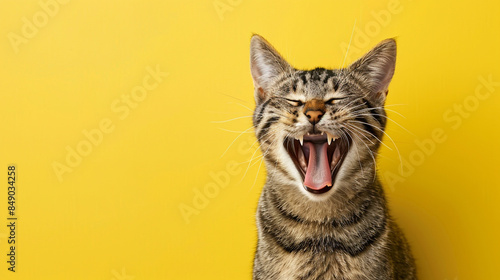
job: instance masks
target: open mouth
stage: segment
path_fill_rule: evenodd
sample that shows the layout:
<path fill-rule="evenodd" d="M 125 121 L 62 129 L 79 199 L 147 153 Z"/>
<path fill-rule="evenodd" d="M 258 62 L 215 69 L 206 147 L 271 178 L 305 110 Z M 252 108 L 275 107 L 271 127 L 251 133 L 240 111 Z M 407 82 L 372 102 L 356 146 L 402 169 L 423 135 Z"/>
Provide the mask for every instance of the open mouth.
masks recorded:
<path fill-rule="evenodd" d="M 335 182 L 336 176 L 344 160 L 349 149 L 349 143 L 345 140 L 322 131 L 321 134 L 306 134 L 295 139 L 287 138 L 284 143 L 285 147 L 302 177 L 303 181 L 303 185 L 307 191 L 317 194 L 324 193 L 330 190 Z"/>

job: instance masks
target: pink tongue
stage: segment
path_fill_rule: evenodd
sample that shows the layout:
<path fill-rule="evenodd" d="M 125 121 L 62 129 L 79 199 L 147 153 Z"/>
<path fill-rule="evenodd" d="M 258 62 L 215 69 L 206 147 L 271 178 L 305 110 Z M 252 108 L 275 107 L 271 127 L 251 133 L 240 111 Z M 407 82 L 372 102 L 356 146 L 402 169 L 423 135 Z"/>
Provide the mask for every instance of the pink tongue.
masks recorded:
<path fill-rule="evenodd" d="M 306 172 L 305 178 L 304 185 L 311 189 L 316 190 L 320 190 L 327 186 L 332 186 L 332 182 L 330 165 L 328 160 L 327 149 L 328 147 L 326 142 L 320 143 L 305 142 L 304 144 L 309 148 L 309 160 Z"/>

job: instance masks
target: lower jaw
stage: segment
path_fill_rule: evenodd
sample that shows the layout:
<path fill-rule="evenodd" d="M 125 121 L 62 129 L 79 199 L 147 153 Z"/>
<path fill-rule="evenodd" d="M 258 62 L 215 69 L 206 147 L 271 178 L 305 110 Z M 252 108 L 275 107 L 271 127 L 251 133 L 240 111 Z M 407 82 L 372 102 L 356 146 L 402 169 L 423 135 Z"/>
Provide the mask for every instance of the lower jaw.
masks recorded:
<path fill-rule="evenodd" d="M 332 186 L 327 186 L 319 190 L 312 189 L 304 185 L 303 186 L 305 189 L 307 191 L 314 194 L 323 194 L 329 191 L 334 187 Z M 332 177 L 332 183 L 333 181 L 334 177 L 333 179 Z"/>

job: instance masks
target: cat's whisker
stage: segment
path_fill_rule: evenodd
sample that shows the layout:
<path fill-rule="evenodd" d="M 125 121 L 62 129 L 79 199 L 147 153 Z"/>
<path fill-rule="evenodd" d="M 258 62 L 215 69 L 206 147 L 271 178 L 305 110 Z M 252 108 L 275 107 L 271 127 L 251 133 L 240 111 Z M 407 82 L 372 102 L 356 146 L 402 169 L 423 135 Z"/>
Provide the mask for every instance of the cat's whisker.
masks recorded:
<path fill-rule="evenodd" d="M 346 105 L 336 110 L 331 113 L 332 117 L 337 117 L 335 116 L 340 117 L 338 116 L 342 117 L 346 117 L 344 116 L 348 115 L 349 111 L 346 106 L 350 104 L 346 104 Z"/>
<path fill-rule="evenodd" d="M 225 123 L 230 122 L 236 120 L 242 119 L 249 118 L 253 117 L 253 115 L 248 115 L 250 116 L 242 116 L 226 120 L 216 121 L 211 121 L 211 123 Z"/>
<path fill-rule="evenodd" d="M 278 161 L 276 161 L 274 171 L 272 175 L 271 174 L 271 179 L 273 179 L 275 174 L 277 173 L 277 169 L 276 167 L 278 163 Z M 289 136 L 290 138 L 291 132 L 288 132 L 285 136 L 284 139 L 287 139 Z M 290 143 L 290 142 L 288 142 L 287 144 L 289 147 Z"/>
<path fill-rule="evenodd" d="M 242 177 L 240 181 L 240 184 L 246 176 L 250 167 L 254 165 L 252 162 L 254 160 L 254 157 L 257 152 L 258 151 L 259 151 L 262 144 L 259 144 L 259 145 L 252 154 L 250 161 L 248 161 L 248 164 L 243 176 Z M 266 142 L 270 137 L 267 137 L 272 134 L 271 131 L 267 131 L 262 137 L 262 142 Z M 262 159 L 265 157 L 266 153 L 263 153 L 263 154 L 257 157 L 258 158 Z M 255 143 L 259 141 L 258 139 L 250 146 L 252 147 Z M 259 160 L 257 159 L 255 159 L 255 160 Z M 270 145 L 269 147 L 271 147 Z"/>
<path fill-rule="evenodd" d="M 366 148 L 373 160 L 375 167 L 377 166 L 377 163 L 375 158 L 373 154 L 373 152 L 369 147 L 357 134 L 358 133 L 354 133 L 354 136 L 358 137 L 358 138 L 363 145 L 365 145 Z M 363 134 L 361 133 L 358 134 L 362 136 L 373 144 L 375 143 L 372 141 Z M 356 127 L 348 124 L 349 127 L 354 128 L 358 130 L 359 128 Z"/>
<path fill-rule="evenodd" d="M 253 128 L 254 127 L 251 127 L 247 129 L 239 134 L 231 143 L 222 154 L 220 157 L 221 158 L 223 157 L 230 148 L 236 141 L 239 137 L 240 137 L 247 131 Z"/>
<path fill-rule="evenodd" d="M 258 156 L 253 160 L 256 161 L 249 166 L 252 167 L 254 166 L 259 162 L 263 160 L 265 160 L 265 156 L 268 154 L 264 155 L 266 154 L 263 154 Z"/>
<path fill-rule="evenodd" d="M 377 164 L 375 158 L 371 150 L 367 144 L 359 137 L 360 135 L 366 138 L 367 137 L 361 134 L 354 133 L 353 136 L 357 137 L 360 141 L 367 149 L 368 152 L 373 160 L 375 167 Z"/>
<path fill-rule="evenodd" d="M 272 148 L 278 139 L 277 137 L 276 139 L 272 141 L 269 145 L 269 146 L 264 153 L 260 156 L 257 158 L 260 158 L 259 170 L 260 170 L 260 166 L 264 160 L 265 156 L 269 153 L 269 149 Z M 285 139 L 290 136 L 290 133 L 286 133 L 288 134 L 284 137 Z M 258 161 L 249 166 L 250 167 L 254 166 Z M 273 177 L 275 172 L 273 172 L 272 176 L 271 174 L 271 180 Z M 276 168 L 277 163 L 276 161 L 275 168 Z M 260 171 L 257 171 L 257 175 L 255 176 L 258 176 L 258 172 Z M 247 169 L 248 171 L 248 168 Z"/>
<path fill-rule="evenodd" d="M 393 105 L 396 106 L 401 105 L 405 105 L 407 104 L 391 104 L 391 105 L 377 106 L 379 107 L 368 108 L 362 109 L 368 111 L 372 111 L 378 109 L 383 110 L 394 113 L 405 119 L 407 118 L 404 115 L 397 111 L 388 108 L 386 107 L 391 107 Z"/>
<path fill-rule="evenodd" d="M 267 146 L 269 146 L 263 154 L 263 156 L 265 156 L 269 153 L 269 149 L 273 147 L 273 146 L 278 140 L 278 138 L 276 138 Z"/>
<path fill-rule="evenodd" d="M 385 108 L 386 107 L 374 107 L 370 108 L 365 108 L 358 111 L 360 111 L 365 112 L 369 112 L 373 111 L 377 109 L 388 111 L 396 114 L 400 116 L 401 117 L 406 119 L 406 117 L 400 113 L 394 110 Z M 357 112 L 357 111 L 353 112 L 353 113 Z"/>
<path fill-rule="evenodd" d="M 274 143 L 279 139 L 277 137 L 276 139 L 272 141 L 269 145 L 269 146 L 266 150 L 261 157 L 261 159 L 250 166 L 248 166 L 246 171 L 245 172 L 245 176 L 249 168 L 250 167 L 254 165 L 258 162 L 260 161 L 259 168 L 258 168 L 254 182 L 254 183 L 250 189 L 249 192 L 252 189 L 255 184 L 257 178 L 259 173 L 260 169 L 261 166 L 264 161 L 265 156 L 269 153 L 269 149 L 273 147 Z"/>
<path fill-rule="evenodd" d="M 242 114 L 246 114 L 246 112 L 244 112 L 244 113 L 240 111 L 241 112 L 236 112 L 220 111 L 204 110 L 205 113 L 216 114 L 234 114 L 232 115 L 236 114 L 240 115 Z"/>
<path fill-rule="evenodd" d="M 350 121 L 353 122 L 358 123 L 363 125 L 365 124 L 370 126 L 381 131 L 386 135 L 388 134 L 379 128 L 371 124 L 364 122 L 357 121 L 353 120 Z M 377 136 L 371 133 L 366 131 L 366 133 L 367 133 L 373 136 L 376 140 L 387 148 L 392 151 L 392 148 L 391 148 L 381 141 Z"/>
<path fill-rule="evenodd" d="M 374 142 L 365 135 L 364 135 L 363 131 L 364 133 L 365 131 L 353 125 L 348 124 L 344 124 L 350 128 L 354 129 L 362 136 L 373 145 L 376 143 Z M 376 137 L 375 138 L 378 140 Z M 380 140 L 379 141 L 380 143 Z"/>
<path fill-rule="evenodd" d="M 398 154 L 399 160 L 400 160 L 400 164 L 401 168 L 403 167 L 403 163 L 401 155 L 399 149 L 394 141 L 390 135 L 383 130 L 379 128 L 368 123 L 366 123 L 366 124 L 371 126 L 376 129 L 380 131 L 389 138 L 392 143 L 394 146 Z M 392 151 L 392 149 L 387 146 L 387 145 L 382 142 L 379 143 L 383 144 L 386 147 Z M 373 136 L 378 139 L 375 135 Z M 364 122 L 359 122 L 362 123 Z M 356 120 L 355 122 L 357 122 Z M 379 140 L 380 142 L 380 139 Z"/>
<path fill-rule="evenodd" d="M 252 112 L 254 111 L 250 108 L 249 107 L 237 102 L 228 102 L 228 104 L 235 104 L 240 106 L 246 109 L 251 112 Z"/>
<path fill-rule="evenodd" d="M 250 162 L 255 161 L 253 160 L 258 160 L 264 157 L 262 156 L 264 155 L 257 155 L 256 157 L 248 160 L 246 160 L 242 162 L 238 162 L 236 163 L 237 165 L 248 164 Z M 258 149 L 257 147 L 256 152 Z"/>
<path fill-rule="evenodd" d="M 247 193 L 251 191 L 255 185 L 260 171 L 261 166 L 264 161 L 265 160 L 261 160 L 258 168 L 256 174 L 254 181 L 251 187 L 248 191 Z"/>
<path fill-rule="evenodd" d="M 339 109 L 336 110 L 336 112 L 347 111 L 348 107 L 352 104 L 356 102 L 359 98 L 354 100 L 353 100 L 339 108 Z M 363 104 L 359 104 L 351 108 L 348 109 L 351 110 L 352 110 L 360 107 L 364 105 Z"/>
<path fill-rule="evenodd" d="M 399 106 L 408 106 L 408 104 L 390 104 L 388 105 L 384 105 L 384 107 L 388 107 Z"/>
<path fill-rule="evenodd" d="M 218 129 L 219 129 L 223 131 L 234 133 L 254 133 L 251 131 L 240 131 L 230 130 L 223 128 L 218 127 Z M 254 128 L 252 127 L 254 126 L 250 127 L 250 128 Z"/>
<path fill-rule="evenodd" d="M 407 119 L 404 115 L 399 112 L 396 111 L 391 109 L 385 108 L 386 111 L 394 113 L 405 119 Z"/>
<path fill-rule="evenodd" d="M 352 30 L 348 46 L 341 65 L 339 68 L 343 68 L 351 45 L 355 29 L 356 25 L 357 19 L 355 19 Z"/>
<path fill-rule="evenodd" d="M 240 184 L 246 176 L 246 175 L 248 171 L 251 166 L 252 161 L 254 160 L 254 156 L 257 151 L 260 150 L 260 146 L 261 146 L 260 144 L 258 148 L 257 146 L 257 148 L 253 153 L 250 160 L 249 159 L 247 167 L 246 169 L 241 179 L 240 180 Z M 260 158 L 262 159 L 264 156 L 265 155 L 261 155 Z"/>
<path fill-rule="evenodd" d="M 386 132 L 382 129 L 372 124 L 365 122 L 358 121 L 354 120 L 350 120 L 353 122 L 359 123 L 364 125 L 365 124 L 370 126 L 378 130 L 388 137 L 390 138 L 393 143 L 394 144 L 395 144 L 391 137 L 389 136 L 387 132 Z M 376 139 L 380 141 L 377 136 L 372 134 Z M 386 146 L 386 147 L 390 149 L 390 148 Z"/>
<path fill-rule="evenodd" d="M 358 160 L 361 171 L 364 177 L 364 172 L 363 167 L 361 163 L 361 158 L 358 151 L 358 149 L 356 146 L 356 152 L 358 156 Z M 354 138 L 353 140 L 351 134 L 355 134 L 354 132 L 347 127 L 344 127 L 350 132 L 352 133 L 346 133 L 347 136 L 351 138 L 351 141 L 354 141 Z M 348 143 L 350 142 L 348 141 L 347 141 Z M 350 151 L 350 146 L 349 149 Z"/>
<path fill-rule="evenodd" d="M 248 101 L 242 99 L 237 97 L 233 96 L 232 95 L 221 92 L 216 92 L 219 94 L 223 95 L 227 97 L 229 97 L 236 100 L 240 101 L 244 103 L 248 103 Z"/>
<path fill-rule="evenodd" d="M 385 115 L 373 113 L 364 113 L 360 114 L 356 114 L 356 115 L 363 116 L 369 116 L 373 115 L 377 116 L 382 117 L 390 121 L 390 122 L 395 124 L 399 127 L 404 130 L 411 135 L 415 137 L 417 137 L 416 135 L 404 127 L 396 121 L 393 119 Z"/>

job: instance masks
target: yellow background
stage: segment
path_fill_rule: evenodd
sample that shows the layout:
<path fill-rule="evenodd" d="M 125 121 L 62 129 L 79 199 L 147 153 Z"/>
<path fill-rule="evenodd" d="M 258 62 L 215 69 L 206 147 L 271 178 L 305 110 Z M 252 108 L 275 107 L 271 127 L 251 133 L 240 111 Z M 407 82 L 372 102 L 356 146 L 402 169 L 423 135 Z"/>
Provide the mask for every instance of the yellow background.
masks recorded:
<path fill-rule="evenodd" d="M 0 279 L 250 279 L 256 236 L 254 213 L 265 176 L 251 127 L 250 115 L 254 105 L 248 55 L 251 33 L 263 35 L 297 68 L 339 67 L 344 59 L 345 51 L 341 46 L 353 38 L 346 65 L 383 39 L 395 36 L 398 40 L 397 66 L 387 102 L 391 119 L 387 131 L 394 141 L 385 137 L 379 163 L 393 215 L 405 231 L 416 256 L 421 279 L 500 279 L 498 267 L 500 182 L 498 109 L 500 104 L 500 86 L 491 87 L 490 97 L 479 100 L 474 95 L 481 78 L 500 81 L 500 16 L 500 3 L 496 1 L 262 1 L 237 0 L 173 1 L 88 1 L 62 3 L 45 24 L 18 45 L 13 44 L 9 36 L 23 36 L 23 26 L 44 11 L 38 1 L 2 1 L 0 11 L 0 132 L 0 171 L 1 175 L 0 202 Z M 7 167 L 16 164 L 18 194 L 17 273 L 7 272 Z M 114 129 L 59 181 L 53 167 L 54 161 L 66 165 L 67 147 L 73 148 L 86 139 L 81 131 L 97 129 L 103 119 L 111 119 Z M 110 106 L 142 83 L 150 66 L 170 74 L 123 119 Z M 444 133 L 447 141 L 436 144 L 425 156 L 415 141 L 430 139 L 435 128 Z M 455 104 L 467 103 L 467 117 L 453 111 Z M 403 161 L 414 170 L 401 173 L 399 169 Z M 180 208 L 191 207 L 192 215 L 182 216 Z M 389 183 L 387 174 L 399 176 L 396 183 Z M 212 192 L 204 200 L 199 198 L 208 190 Z M 377 15 L 387 14 L 391 16 L 382 20 Z M 213 174 L 225 180 L 218 183 Z"/>

